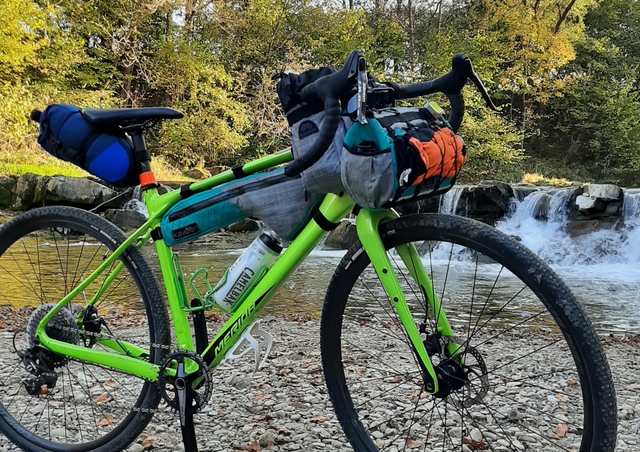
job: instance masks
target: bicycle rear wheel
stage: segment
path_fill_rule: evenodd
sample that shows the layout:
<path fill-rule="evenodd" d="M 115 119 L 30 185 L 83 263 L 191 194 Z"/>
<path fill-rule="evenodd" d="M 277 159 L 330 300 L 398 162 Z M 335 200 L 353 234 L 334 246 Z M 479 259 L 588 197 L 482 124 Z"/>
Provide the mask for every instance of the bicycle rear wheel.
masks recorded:
<path fill-rule="evenodd" d="M 456 389 L 447 395 L 433 396 L 426 393 L 425 385 L 414 354 L 393 307 L 360 243 L 353 246 L 338 266 L 326 294 L 321 324 L 322 359 L 327 387 L 341 426 L 356 452 L 420 450 L 425 451 L 516 451 L 520 450 L 602 452 L 614 451 L 616 432 L 616 402 L 610 371 L 595 331 L 568 288 L 549 267 L 522 245 L 487 225 L 460 217 L 424 214 L 401 218 L 384 224 L 380 228 L 385 247 L 434 365 L 449 372 L 442 379 Z M 436 313 L 427 307 L 425 293 L 412 279 L 407 265 L 424 265 L 455 335 L 453 342 L 461 346 L 462 354 L 452 358 L 445 349 L 449 340 L 438 335 L 435 328 Z M 421 262 L 404 263 L 393 248 L 411 242 L 416 246 Z"/>
<path fill-rule="evenodd" d="M 2 226 L 0 230 L 0 305 L 4 305 L 0 346 L 0 431 L 19 447 L 28 451 L 97 451 L 110 452 L 124 449 L 139 435 L 151 419 L 160 399 L 158 385 L 93 364 L 73 361 L 35 346 L 33 335 L 39 322 L 50 308 L 92 273 L 126 238 L 120 229 L 94 214 L 68 207 L 48 207 L 28 212 Z M 132 344 L 144 351 L 139 358 L 160 364 L 167 351 L 156 344 L 168 345 L 170 341 L 167 312 L 154 277 L 138 249 L 132 245 L 118 260 L 52 319 L 47 328 L 47 334 L 58 340 L 119 354 L 118 344 Z M 92 310 L 84 314 L 84 321 L 78 325 L 77 320 L 87 301 L 103 290 Z M 107 277 L 120 261 L 125 267 L 108 286 Z M 35 362 L 38 369 L 27 370 L 28 362 Z"/>

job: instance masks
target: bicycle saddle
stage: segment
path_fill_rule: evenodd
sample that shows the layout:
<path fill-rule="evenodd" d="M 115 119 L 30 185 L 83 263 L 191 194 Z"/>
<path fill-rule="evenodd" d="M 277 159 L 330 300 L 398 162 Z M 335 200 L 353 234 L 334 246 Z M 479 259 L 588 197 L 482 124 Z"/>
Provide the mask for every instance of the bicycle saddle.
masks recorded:
<path fill-rule="evenodd" d="M 97 125 L 105 125 L 107 124 L 121 126 L 125 126 L 142 123 L 155 120 L 173 120 L 183 118 L 184 114 L 174 109 L 163 107 L 152 107 L 148 108 L 131 108 L 109 109 L 84 109 L 82 115 L 90 122 Z"/>

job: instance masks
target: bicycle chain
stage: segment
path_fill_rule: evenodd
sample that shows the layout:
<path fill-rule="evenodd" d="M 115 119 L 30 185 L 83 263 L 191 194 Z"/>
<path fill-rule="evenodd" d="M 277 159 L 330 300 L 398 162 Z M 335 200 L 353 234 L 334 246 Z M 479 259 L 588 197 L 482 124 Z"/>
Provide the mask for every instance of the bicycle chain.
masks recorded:
<path fill-rule="evenodd" d="M 115 337 L 111 337 L 101 332 L 99 333 L 90 332 L 90 331 L 74 329 L 69 327 L 59 326 L 58 329 L 62 330 L 66 330 L 78 332 L 82 335 L 91 337 L 111 339 L 117 341 L 121 340 Z M 139 342 L 137 343 L 134 341 L 126 339 L 127 342 L 137 346 L 144 347 L 151 346 L 152 348 L 156 348 L 165 350 L 169 350 L 173 352 L 177 352 L 179 350 L 169 345 L 153 343 L 148 344 Z"/>

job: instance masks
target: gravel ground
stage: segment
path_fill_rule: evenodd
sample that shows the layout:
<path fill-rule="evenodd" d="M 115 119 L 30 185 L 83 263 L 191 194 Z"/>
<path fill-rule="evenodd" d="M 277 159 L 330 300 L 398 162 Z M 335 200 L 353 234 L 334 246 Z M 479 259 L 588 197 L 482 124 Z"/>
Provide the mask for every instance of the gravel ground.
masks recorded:
<path fill-rule="evenodd" d="M 264 327 L 273 334 L 274 342 L 270 357 L 264 369 L 253 374 L 250 354 L 240 360 L 224 363 L 210 375 L 214 384 L 210 402 L 201 413 L 196 415 L 196 429 L 200 451 L 245 451 L 254 452 L 260 450 L 288 451 L 303 450 L 351 451 L 333 411 L 326 392 L 320 361 L 318 321 L 288 321 L 275 319 Z M 603 339 L 613 372 L 618 398 L 619 437 L 617 452 L 637 452 L 640 448 L 640 337 L 609 337 Z M 182 451 L 179 423 L 173 412 L 161 404 L 160 411 L 129 451 Z M 526 450 L 541 450 L 549 450 L 534 438 L 529 438 L 526 431 L 520 431 L 516 421 L 507 427 L 514 440 L 495 450 Z M 0 443 L 0 452 L 17 450 L 13 445 Z M 488 416 L 471 409 L 471 416 Z M 384 407 L 385 401 L 384 394 L 379 394 Z M 506 347 L 505 342 L 495 347 Z M 513 394 L 518 398 L 518 387 Z M 572 433 L 570 428 L 566 440 Z M 212 331 L 218 325 L 211 325 Z M 449 420 L 456 420 L 452 414 Z M 555 416 L 563 416 L 554 411 Z"/>

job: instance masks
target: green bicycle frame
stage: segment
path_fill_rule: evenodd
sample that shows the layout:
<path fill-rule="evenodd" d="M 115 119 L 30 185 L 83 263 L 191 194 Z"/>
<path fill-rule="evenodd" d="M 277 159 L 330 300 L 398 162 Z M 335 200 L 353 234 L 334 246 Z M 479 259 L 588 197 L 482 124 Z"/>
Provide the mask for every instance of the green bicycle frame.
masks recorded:
<path fill-rule="evenodd" d="M 55 314 L 88 287 L 98 276 L 111 269 L 100 289 L 87 301 L 87 306 L 95 304 L 123 268 L 123 264 L 116 260 L 131 245 L 141 247 L 148 242 L 152 231 L 159 227 L 164 214 L 182 198 L 179 190 L 160 195 L 155 187 L 144 191 L 144 198 L 150 218 L 100 264 L 98 268 L 52 308 L 37 327 L 36 336 L 41 346 L 72 359 L 100 365 L 154 382 L 158 380 L 159 365 L 148 362 L 148 351 L 127 342 L 108 338 L 97 338 L 98 343 L 111 351 L 93 349 L 56 340 L 46 334 L 45 327 Z M 347 195 L 327 194 L 320 206 L 318 215 L 325 217 L 319 224 L 315 217 L 310 220 L 295 239 L 264 276 L 253 288 L 230 318 L 215 336 L 201 355 L 211 369 L 223 360 L 227 352 L 239 339 L 245 329 L 250 326 L 262 309 L 287 279 L 318 244 L 327 232 L 320 225 L 336 224 L 354 208 L 354 201 Z M 376 211 L 360 209 L 356 221 L 358 236 L 404 327 L 423 372 L 427 391 L 433 393 L 439 391 L 435 372 L 390 262 L 378 230 L 379 224 L 398 217 L 392 210 Z M 193 352 L 194 346 L 187 315 L 182 306 L 188 306 L 187 293 L 183 278 L 176 270 L 173 251 L 161 239 L 154 242 L 166 291 L 169 308 L 177 339 L 177 347 L 182 350 Z M 414 246 L 410 244 L 396 247 L 397 252 L 422 291 L 432 312 L 437 313 L 437 330 L 441 336 L 452 337 L 453 333 Z M 244 173 L 249 175 L 293 160 L 289 150 L 250 162 L 242 167 Z M 194 192 L 204 191 L 235 179 L 230 170 L 208 179 L 191 184 L 189 189 Z M 458 346 L 449 343 L 451 353 L 455 354 Z"/>

